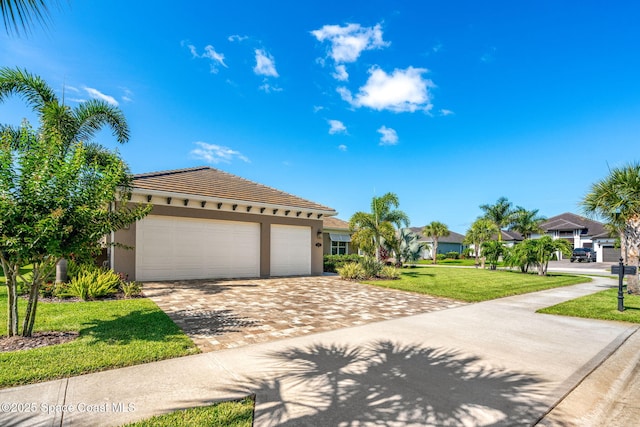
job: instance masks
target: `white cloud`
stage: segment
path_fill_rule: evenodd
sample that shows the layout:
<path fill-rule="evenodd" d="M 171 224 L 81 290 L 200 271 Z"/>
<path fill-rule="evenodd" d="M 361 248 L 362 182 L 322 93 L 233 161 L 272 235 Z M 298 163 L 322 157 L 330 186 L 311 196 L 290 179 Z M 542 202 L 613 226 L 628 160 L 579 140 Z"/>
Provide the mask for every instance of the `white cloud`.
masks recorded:
<path fill-rule="evenodd" d="M 83 87 L 84 90 L 88 93 L 91 98 L 98 99 L 106 102 L 117 107 L 119 104 L 115 98 L 111 96 L 104 94 L 96 89 L 94 88 L 87 87 Z"/>
<path fill-rule="evenodd" d="M 398 142 L 398 136 L 396 131 L 383 125 L 376 131 L 382 135 L 380 141 L 379 145 L 396 145 Z"/>
<path fill-rule="evenodd" d="M 444 109 L 440 109 L 439 111 L 441 116 L 447 116 L 455 114 L 452 110 Z"/>
<path fill-rule="evenodd" d="M 124 94 L 121 97 L 122 100 L 126 102 L 133 102 L 133 92 L 129 89 L 125 87 L 120 87 Z"/>
<path fill-rule="evenodd" d="M 349 77 L 349 75 L 347 71 L 345 65 L 341 64 L 340 65 L 336 65 L 335 69 L 335 73 L 331 74 L 336 80 L 343 81 L 347 81 Z"/>
<path fill-rule="evenodd" d="M 241 42 L 249 38 L 248 36 L 242 36 L 235 34 L 228 37 L 228 41 L 233 42 Z"/>
<path fill-rule="evenodd" d="M 194 149 L 190 153 L 194 158 L 200 159 L 212 164 L 225 163 L 230 163 L 235 158 L 239 159 L 250 164 L 250 160 L 239 152 L 231 149 L 231 148 L 214 144 L 210 144 L 199 141 L 194 143 L 199 147 Z"/>
<path fill-rule="evenodd" d="M 316 113 L 324 109 L 324 107 L 322 106 L 318 106 L 314 105 L 313 108 L 314 113 Z"/>
<path fill-rule="evenodd" d="M 283 89 L 279 87 L 270 85 L 266 80 L 262 82 L 264 83 L 258 87 L 258 88 L 266 93 L 277 92 L 281 92 Z"/>
<path fill-rule="evenodd" d="M 342 144 L 338 146 L 338 149 L 341 151 L 346 152 L 347 150 L 347 146 L 343 144 Z"/>
<path fill-rule="evenodd" d="M 211 66 L 211 73 L 218 73 L 218 66 L 222 66 L 228 68 L 224 61 L 225 58 L 223 54 L 216 52 L 212 45 L 206 45 L 205 48 L 205 53 L 200 57 L 209 59 L 212 61 Z"/>
<path fill-rule="evenodd" d="M 255 54 L 256 64 L 253 70 L 256 74 L 274 77 L 279 77 L 275 67 L 275 63 L 273 57 L 267 52 L 261 49 L 256 49 Z"/>
<path fill-rule="evenodd" d="M 390 43 L 383 41 L 381 27 L 380 23 L 373 27 L 363 27 L 359 24 L 347 24 L 346 26 L 332 25 L 326 25 L 318 30 L 311 31 L 311 33 L 320 42 L 328 41 L 331 46 L 329 54 L 336 63 L 346 63 L 355 62 L 363 51 L 368 50 L 379 49 L 388 46 Z"/>
<path fill-rule="evenodd" d="M 347 133 L 347 129 L 343 123 L 341 121 L 337 120 L 328 120 L 329 126 L 330 124 L 329 134 L 334 135 L 332 134 L 341 133 Z"/>
<path fill-rule="evenodd" d="M 431 80 L 423 78 L 422 74 L 429 70 L 410 67 L 404 70 L 397 69 L 390 75 L 379 68 L 375 67 L 369 70 L 370 76 L 365 85 L 359 89 L 358 94 L 354 97 L 348 89 L 344 87 L 337 88 L 338 92 L 345 101 L 356 107 L 367 107 L 377 110 L 388 110 L 396 112 L 413 112 L 419 110 L 429 111 L 433 107 L 429 90 L 435 86 Z"/>
<path fill-rule="evenodd" d="M 210 70 L 212 74 L 217 74 L 220 66 L 228 68 L 225 62 L 224 63 L 225 58 L 224 54 L 217 52 L 213 46 L 209 45 L 205 46 L 203 54 L 199 54 L 196 47 L 191 44 L 186 44 L 184 41 L 180 44 L 187 47 L 192 55 L 193 58 L 206 59 L 211 60 L 210 66 Z"/>

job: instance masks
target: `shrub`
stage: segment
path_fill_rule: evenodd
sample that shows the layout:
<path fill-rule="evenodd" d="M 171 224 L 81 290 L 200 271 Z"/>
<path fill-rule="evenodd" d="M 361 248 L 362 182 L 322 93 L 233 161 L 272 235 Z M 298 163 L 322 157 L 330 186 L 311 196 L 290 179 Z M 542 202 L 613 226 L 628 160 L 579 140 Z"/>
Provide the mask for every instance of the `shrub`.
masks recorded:
<path fill-rule="evenodd" d="M 359 262 L 361 257 L 357 254 L 350 254 L 348 255 L 324 255 L 324 272 L 336 273 L 337 269 L 350 262 Z"/>
<path fill-rule="evenodd" d="M 439 261 L 446 259 L 446 258 L 445 254 L 437 254 L 436 256 L 436 260 L 441 260 Z"/>
<path fill-rule="evenodd" d="M 399 279 L 400 275 L 400 270 L 392 266 L 386 266 L 384 267 L 383 267 L 379 274 L 379 277 L 385 279 Z"/>
<path fill-rule="evenodd" d="M 108 296 L 117 293 L 121 281 L 119 276 L 111 270 L 97 269 L 93 271 L 80 272 L 76 277 L 69 282 L 65 295 L 78 297 L 83 300 L 94 299 Z"/>
<path fill-rule="evenodd" d="M 140 296 L 142 293 L 142 285 L 140 282 L 130 281 L 121 281 L 120 289 L 123 293 L 125 298 L 130 298 Z"/>
<path fill-rule="evenodd" d="M 450 251 L 445 254 L 445 258 L 448 259 L 458 259 L 460 254 L 459 253 L 454 251 Z"/>
<path fill-rule="evenodd" d="M 380 273 L 384 266 L 384 264 L 376 259 L 372 257 L 365 257 L 360 259 L 360 263 L 365 273 L 365 277 L 369 278 L 374 277 L 378 277 Z"/>
<path fill-rule="evenodd" d="M 69 260 L 67 264 L 67 273 L 68 281 L 71 281 L 79 275 L 83 273 L 89 272 L 93 272 L 100 269 L 94 263 L 90 263 L 86 262 L 82 263 L 72 260 Z"/>
<path fill-rule="evenodd" d="M 353 262 L 345 264 L 337 269 L 337 271 L 341 278 L 349 280 L 358 280 L 366 278 L 366 274 L 364 269 L 361 264 Z"/>

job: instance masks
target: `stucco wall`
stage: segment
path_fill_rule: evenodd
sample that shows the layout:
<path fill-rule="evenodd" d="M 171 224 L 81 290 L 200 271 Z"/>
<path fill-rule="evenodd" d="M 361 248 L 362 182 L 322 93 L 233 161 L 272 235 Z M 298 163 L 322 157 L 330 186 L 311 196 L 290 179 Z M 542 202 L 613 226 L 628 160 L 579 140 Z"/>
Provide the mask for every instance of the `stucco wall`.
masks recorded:
<path fill-rule="evenodd" d="M 270 277 L 270 233 L 272 224 L 306 226 L 310 227 L 311 239 L 311 275 L 321 275 L 323 271 L 323 252 L 322 237 L 318 238 L 317 233 L 322 230 L 322 220 L 318 219 L 291 217 L 266 214 L 259 214 L 223 211 L 217 210 L 174 206 L 154 205 L 150 215 L 159 215 L 205 219 L 213 219 L 259 223 L 261 227 L 260 238 L 260 277 Z M 128 229 L 115 232 L 115 242 L 134 247 L 131 251 L 120 247 L 114 248 L 113 265 L 114 270 L 128 275 L 130 280 L 135 280 L 135 251 L 136 227 L 134 223 Z M 315 245 L 320 242 L 320 246 Z"/>

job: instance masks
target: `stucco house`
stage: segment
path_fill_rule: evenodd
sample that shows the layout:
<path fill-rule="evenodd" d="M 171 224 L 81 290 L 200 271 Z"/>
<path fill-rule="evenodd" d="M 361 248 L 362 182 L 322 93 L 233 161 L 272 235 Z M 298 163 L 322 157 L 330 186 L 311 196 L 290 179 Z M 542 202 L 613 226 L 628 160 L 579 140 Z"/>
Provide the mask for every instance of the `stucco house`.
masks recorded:
<path fill-rule="evenodd" d="M 352 253 L 351 240 L 352 233 L 349 228 L 349 223 L 335 217 L 323 217 L 323 255 L 343 255 Z"/>
<path fill-rule="evenodd" d="M 571 213 L 564 213 L 548 219 L 540 225 L 544 233 L 551 236 L 555 239 L 564 239 L 568 241 L 573 248 L 591 248 L 596 252 L 597 262 L 612 262 L 617 261 L 620 256 L 620 249 L 614 247 L 615 238 L 609 234 L 604 225 L 600 222 Z M 539 236 L 532 236 L 533 238 L 540 237 Z"/>
<path fill-rule="evenodd" d="M 136 223 L 109 236 L 109 241 L 130 247 L 112 246 L 108 254 L 110 266 L 117 272 L 125 273 L 130 280 L 140 281 L 219 278 L 264 277 L 300 275 L 321 275 L 323 270 L 323 218 L 336 215 L 336 211 L 328 207 L 210 167 L 191 168 L 134 175 L 131 203 L 151 203 L 152 209 L 149 215 Z"/>
<path fill-rule="evenodd" d="M 462 254 L 466 247 L 463 242 L 464 240 L 464 235 L 451 231 L 449 235 L 438 238 L 438 248 L 437 250 L 438 254 L 445 254 L 449 252 L 455 252 Z M 419 241 L 428 243 L 427 247 L 422 250 L 422 259 L 433 259 L 433 238 L 429 237 L 425 237 L 422 233 L 423 227 L 410 227 L 410 230 L 420 236 Z"/>

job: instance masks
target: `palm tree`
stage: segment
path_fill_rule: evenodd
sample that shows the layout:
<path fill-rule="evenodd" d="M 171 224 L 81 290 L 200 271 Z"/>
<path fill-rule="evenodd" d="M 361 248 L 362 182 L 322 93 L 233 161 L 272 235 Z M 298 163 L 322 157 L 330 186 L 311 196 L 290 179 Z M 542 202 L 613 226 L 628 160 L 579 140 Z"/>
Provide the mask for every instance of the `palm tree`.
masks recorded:
<path fill-rule="evenodd" d="M 532 234 L 537 234 L 543 232 L 539 225 L 547 219 L 543 216 L 538 216 L 538 209 L 529 211 L 523 208 L 518 206 L 512 215 L 512 221 L 510 229 L 518 232 L 526 239 L 530 238 Z"/>
<path fill-rule="evenodd" d="M 55 134 L 60 136 L 67 147 L 72 142 L 89 140 L 100 130 L 105 126 L 111 127 L 116 140 L 120 143 L 126 143 L 129 138 L 129 129 L 123 113 L 119 108 L 101 100 L 90 100 L 82 103 L 72 109 L 60 102 L 52 88 L 40 77 L 19 68 L 1 67 L 0 72 L 0 102 L 4 101 L 10 96 L 15 95 L 20 97 L 39 115 L 40 125 L 40 131 L 47 135 Z M 10 133 L 12 128 L 4 126 Z M 19 134 L 14 129 L 13 133 Z"/>
<path fill-rule="evenodd" d="M 6 31 L 9 33 L 12 27 L 16 34 L 20 34 L 21 27 L 24 32 L 28 32 L 33 20 L 38 21 L 42 24 L 45 24 L 49 16 L 49 11 L 45 0 L 0 0 L 0 12 L 2 15 Z"/>
<path fill-rule="evenodd" d="M 371 204 L 371 212 L 356 212 L 350 219 L 350 229 L 354 232 L 352 239 L 356 244 L 364 250 L 370 253 L 375 253 L 376 260 L 380 261 L 380 248 L 384 239 L 391 240 L 395 238 L 395 227 L 400 228 L 403 224 L 408 227 L 409 223 L 408 216 L 402 211 L 396 209 L 399 205 L 399 200 L 396 194 L 392 193 L 387 193 L 380 197 L 373 197 Z"/>
<path fill-rule="evenodd" d="M 636 162 L 611 170 L 607 177 L 593 184 L 581 202 L 584 212 L 589 215 L 596 215 L 604 219 L 619 233 L 624 257 L 628 264 L 638 266 L 640 249 L 640 163 Z M 640 293 L 637 275 L 629 275 L 628 280 L 628 293 Z"/>
<path fill-rule="evenodd" d="M 424 227 L 423 232 L 424 236 L 433 240 L 432 261 L 433 265 L 437 263 L 437 256 L 438 242 L 440 237 L 445 237 L 450 235 L 450 232 L 446 224 L 438 221 L 433 221 Z"/>
<path fill-rule="evenodd" d="M 497 233 L 498 241 L 502 241 L 502 235 L 501 231 L 512 223 L 514 211 L 512 207 L 512 203 L 508 201 L 508 199 L 504 197 L 500 197 L 494 205 L 483 204 L 480 207 L 485 213 L 483 217 L 493 222 L 496 226 L 498 230 Z"/>
<path fill-rule="evenodd" d="M 495 224 L 490 220 L 483 218 L 479 218 L 470 227 L 465 236 L 464 243 L 468 245 L 473 245 L 475 254 L 475 262 L 476 268 L 479 264 L 479 258 L 483 243 L 491 239 L 491 238 L 498 230 Z M 483 255 L 482 262 L 482 268 L 484 268 L 484 262 L 485 258 Z"/>

